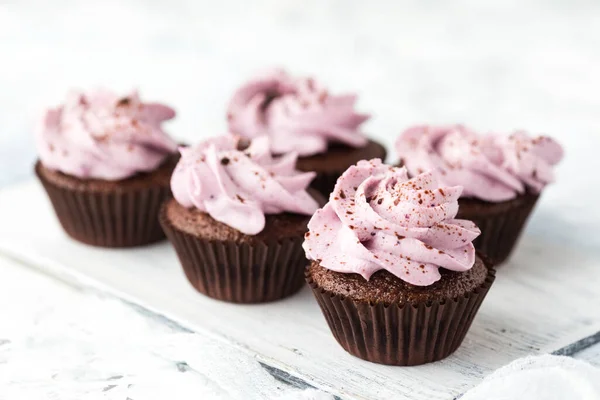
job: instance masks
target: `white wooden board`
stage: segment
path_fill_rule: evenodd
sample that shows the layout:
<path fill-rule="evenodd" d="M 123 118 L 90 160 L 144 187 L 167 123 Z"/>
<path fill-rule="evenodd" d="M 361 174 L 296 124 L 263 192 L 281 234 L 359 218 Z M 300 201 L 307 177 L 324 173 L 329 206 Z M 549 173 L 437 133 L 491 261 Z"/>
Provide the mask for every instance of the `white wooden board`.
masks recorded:
<path fill-rule="evenodd" d="M 225 342 L 172 325 L 138 307 L 131 307 L 110 295 L 100 294 L 93 290 L 80 290 L 8 258 L 0 256 L 0 316 L 0 400 L 124 400 L 128 398 L 139 400 L 270 400 L 305 393 L 300 389 L 280 382 L 251 355 Z"/>
<path fill-rule="evenodd" d="M 43 191 L 37 183 L 31 182 L 0 191 L 0 252 L 25 262 L 77 285 L 92 286 L 138 304 L 190 328 L 236 346 L 265 363 L 345 399 L 398 399 L 409 398 L 452 399 L 476 384 L 489 372 L 517 358 L 528 354 L 554 351 L 600 331 L 600 257 L 600 252 L 574 232 L 571 242 L 562 234 L 553 242 L 548 235 L 529 235 L 524 238 L 512 261 L 499 270 L 498 277 L 462 346 L 454 355 L 443 361 L 424 366 L 407 368 L 382 366 L 362 361 L 347 354 L 337 345 L 308 289 L 286 300 L 266 305 L 239 306 L 218 302 L 197 294 L 187 283 L 173 251 L 167 243 L 134 250 L 114 250 L 98 249 L 73 242 L 61 231 Z M 553 209 L 542 203 L 538 215 L 553 215 Z M 535 232 L 544 232 L 543 226 L 534 219 Z"/>

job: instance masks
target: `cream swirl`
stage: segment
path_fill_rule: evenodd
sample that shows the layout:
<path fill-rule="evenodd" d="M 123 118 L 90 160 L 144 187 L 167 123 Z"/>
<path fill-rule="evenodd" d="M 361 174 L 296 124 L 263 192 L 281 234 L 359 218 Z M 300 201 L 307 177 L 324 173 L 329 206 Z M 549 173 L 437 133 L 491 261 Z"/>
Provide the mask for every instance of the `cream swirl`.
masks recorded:
<path fill-rule="evenodd" d="M 135 91 L 126 96 L 120 96 L 102 89 L 89 93 L 73 92 L 67 97 L 65 104 L 56 108 L 47 110 L 36 133 L 36 144 L 41 162 L 45 167 L 78 177 L 111 180 L 125 179 L 138 173 L 151 171 L 158 167 L 169 154 L 176 153 L 178 144 L 163 131 L 161 123 L 176 116 L 174 110 L 167 106 L 155 103 L 143 103 Z"/>
<path fill-rule="evenodd" d="M 360 125 L 370 116 L 357 113 L 354 107 L 356 100 L 356 95 L 333 95 L 311 78 L 293 78 L 282 70 L 274 70 L 251 80 L 236 91 L 229 104 L 227 113 L 229 128 L 232 133 L 248 137 L 254 137 L 265 134 L 270 135 L 272 151 L 277 154 L 297 151 L 301 157 L 326 152 L 330 143 L 340 143 L 353 147 L 362 147 L 367 144 L 367 139 L 359 130 Z"/>
<path fill-rule="evenodd" d="M 543 136 L 532 138 L 523 132 L 516 132 L 509 136 L 492 134 L 480 135 L 462 125 L 456 125 L 447 127 L 417 126 L 408 129 L 397 139 L 396 148 L 399 156 L 412 176 L 427 170 L 437 170 L 443 184 L 464 186 L 463 197 L 474 197 L 485 201 L 496 202 L 511 200 L 528 189 L 537 193 L 547 184 L 554 181 L 553 167 L 563 158 L 563 151 L 560 145 L 551 138 Z"/>
<path fill-rule="evenodd" d="M 518 131 L 508 136 L 497 136 L 493 137 L 493 143 L 500 151 L 502 161 L 501 165 L 511 174 L 517 178 L 522 182 L 532 191 L 536 193 L 540 192 L 548 183 L 552 183 L 555 179 L 554 175 L 553 166 L 559 163 L 562 159 L 564 155 L 562 147 L 555 141 L 551 138 L 546 136 L 540 136 L 533 138 L 523 131 Z"/>
<path fill-rule="evenodd" d="M 357 273 L 367 279 L 378 270 L 384 269 L 411 284 L 421 286 L 429 285 L 440 279 L 439 267 L 454 271 L 467 271 L 473 266 L 475 259 L 475 250 L 472 242 L 481 232 L 471 221 L 454 219 L 458 210 L 458 199 L 462 192 L 462 187 L 440 187 L 433 173 L 427 172 L 408 180 L 406 168 L 397 168 L 385 165 L 378 158 L 370 161 L 361 161 L 355 166 L 350 167 L 339 179 L 328 203 L 312 217 L 303 247 L 309 259 L 318 260 L 322 266 L 334 271 L 346 273 Z"/>
<path fill-rule="evenodd" d="M 315 175 L 313 172 L 301 173 L 295 170 L 297 155 L 293 152 L 280 157 L 272 157 L 269 148 L 269 141 L 267 137 L 260 137 L 249 142 L 232 136 L 221 136 L 204 141 L 193 147 L 180 149 L 182 157 L 177 166 L 172 177 L 171 186 L 176 201 L 186 208 L 194 207 L 208 214 L 216 220 L 224 223 L 247 235 L 253 235 L 263 231 L 265 224 L 265 214 L 276 214 L 286 212 L 310 215 L 318 208 L 318 203 L 306 190 Z"/>

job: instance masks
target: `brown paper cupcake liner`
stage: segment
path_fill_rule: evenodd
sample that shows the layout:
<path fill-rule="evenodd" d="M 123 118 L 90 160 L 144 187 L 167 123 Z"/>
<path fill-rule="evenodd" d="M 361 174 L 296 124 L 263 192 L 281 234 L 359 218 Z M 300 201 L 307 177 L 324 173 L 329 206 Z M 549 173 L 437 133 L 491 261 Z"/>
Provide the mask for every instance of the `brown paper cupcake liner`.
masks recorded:
<path fill-rule="evenodd" d="M 437 361 L 449 356 L 460 346 L 482 302 L 495 278 L 495 270 L 489 267 L 487 279 L 479 288 L 462 297 L 444 301 L 402 305 L 381 303 L 377 304 L 354 300 L 331 292 L 321 288 L 306 273 L 306 279 L 311 287 L 319 305 L 336 340 L 348 353 L 368 361 L 387 365 L 412 366 Z"/>
<path fill-rule="evenodd" d="M 114 191 L 109 192 L 82 190 L 59 186 L 48 180 L 39 172 L 39 164 L 35 167 L 36 173 L 47 193 L 60 223 L 67 234 L 76 240 L 94 246 L 118 248 L 140 246 L 156 242 L 165 238 L 158 220 L 158 214 L 161 203 L 172 195 L 169 186 L 157 186 L 132 190 Z"/>
<path fill-rule="evenodd" d="M 467 219 L 472 221 L 481 229 L 481 235 L 477 238 L 473 242 L 476 249 L 486 255 L 495 267 L 507 260 L 517 243 L 529 217 L 540 195 L 531 194 L 527 194 L 507 203 L 503 210 L 496 211 L 500 206 L 496 204 L 490 204 L 488 212 L 483 212 L 481 208 L 472 210 L 468 206 L 464 207 L 459 199 L 459 210 L 457 218 Z"/>
<path fill-rule="evenodd" d="M 163 208 L 160 215 L 160 221 L 177 254 L 186 276 L 193 287 L 201 293 L 219 300 L 237 303 L 260 303 L 278 300 L 296 293 L 304 285 L 304 270 L 308 262 L 302 249 L 303 237 L 291 239 L 283 239 L 271 242 L 245 243 L 226 241 L 205 240 L 177 229 L 167 219 Z"/>

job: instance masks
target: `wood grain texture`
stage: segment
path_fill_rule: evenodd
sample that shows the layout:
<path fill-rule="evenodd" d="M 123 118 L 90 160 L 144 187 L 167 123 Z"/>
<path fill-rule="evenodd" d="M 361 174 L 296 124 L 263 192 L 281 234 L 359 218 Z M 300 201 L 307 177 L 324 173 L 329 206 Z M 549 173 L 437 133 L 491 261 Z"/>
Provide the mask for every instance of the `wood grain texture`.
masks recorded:
<path fill-rule="evenodd" d="M 577 356 L 586 350 L 596 346 L 600 346 L 600 331 L 580 339 L 563 347 L 552 352 L 553 355 L 566 356 Z"/>
<path fill-rule="evenodd" d="M 526 236 L 513 260 L 498 271 L 498 278 L 491 290 L 462 346 L 454 355 L 438 363 L 412 368 L 389 367 L 361 361 L 345 353 L 335 341 L 307 287 L 294 297 L 275 303 L 259 305 L 232 305 L 209 299 L 196 293 L 187 283 L 172 249 L 167 243 L 131 250 L 108 250 L 92 248 L 69 240 L 60 229 L 39 186 L 33 182 L 0 192 L 0 251 L 33 264 L 43 270 L 79 285 L 90 285 L 168 317 L 185 327 L 228 342 L 261 361 L 317 387 L 348 399 L 426 398 L 433 399 L 451 399 L 473 386 L 487 373 L 521 356 L 554 351 L 600 331 L 600 295 L 596 289 L 600 283 L 597 250 L 581 251 L 567 245 L 550 244 Z M 29 211 L 26 219 L 10 212 L 11 204 L 20 204 Z"/>
<path fill-rule="evenodd" d="M 22 263 L 0 256 L 0 313 L 4 318 L 0 334 L 0 399 L 42 399 L 59 398 L 64 400 L 100 398 L 105 399 L 186 399 L 253 400 L 276 399 L 283 395 L 298 395 L 307 385 L 284 376 L 282 372 L 274 368 L 266 368 L 251 355 L 232 346 L 225 341 L 195 333 L 170 320 L 136 305 L 126 303 L 80 282 L 78 290 L 55 279 L 35 272 Z"/>
<path fill-rule="evenodd" d="M 588 362 L 595 366 L 600 367 L 600 344 L 596 344 L 589 347 L 576 354 L 575 358 L 583 360 Z"/>
<path fill-rule="evenodd" d="M 90 12 L 87 2 L 35 2 L 10 2 L 0 28 L 6 39 L 0 82 L 4 96 L 0 96 L 1 183 L 25 176 L 35 155 L 31 130 L 40 109 L 61 100 L 64 89 L 71 86 L 94 87 L 101 76 L 106 84 L 129 90 L 132 77 L 149 98 L 168 101 L 179 113 L 170 130 L 191 142 L 223 130 L 223 107 L 232 91 L 244 78 L 274 63 L 291 68 L 294 73 L 311 73 L 333 89 L 361 92 L 361 110 L 375 113 L 366 130 L 390 147 L 397 132 L 418 121 L 441 123 L 464 122 L 481 129 L 507 130 L 522 127 L 560 136 L 568 155 L 557 171 L 557 184 L 546 190 L 525 238 L 511 264 L 502 271 L 462 348 L 449 361 L 416 369 L 386 368 L 360 362 L 342 352 L 328 332 L 310 296 L 304 292 L 289 301 L 262 308 L 228 308 L 198 297 L 187 285 L 167 245 L 127 254 L 98 252 L 67 241 L 56 225 L 40 191 L 31 186 L 0 193 L 0 241 L 3 251 L 33 262 L 41 269 L 78 285 L 89 284 L 141 304 L 140 313 L 152 306 L 154 315 L 176 315 L 179 325 L 213 334 L 262 360 L 274 361 L 287 373 L 354 398 L 450 398 L 500 364 L 528 352 L 555 351 L 598 332 L 598 230 L 597 183 L 600 113 L 598 68 L 600 57 L 598 14 L 600 3 L 580 2 L 444 2 L 351 2 L 338 0 L 324 8 L 321 1 L 287 2 L 258 1 L 249 12 L 232 13 L 238 2 L 143 2 L 148 8 L 132 3 L 112 0 Z M 135 33 L 126 37 L 105 20 L 116 20 Z"/>

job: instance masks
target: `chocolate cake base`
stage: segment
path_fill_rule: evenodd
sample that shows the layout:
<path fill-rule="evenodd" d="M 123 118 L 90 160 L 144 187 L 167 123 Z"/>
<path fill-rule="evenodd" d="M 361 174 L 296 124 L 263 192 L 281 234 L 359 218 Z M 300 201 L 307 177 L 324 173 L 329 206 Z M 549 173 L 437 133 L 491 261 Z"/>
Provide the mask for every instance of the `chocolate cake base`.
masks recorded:
<path fill-rule="evenodd" d="M 171 196 L 170 178 L 180 155 L 173 155 L 154 171 L 147 173 L 141 173 L 127 179 L 116 181 L 107 181 L 95 179 L 83 179 L 45 168 L 39 160 L 35 166 L 35 171 L 46 191 L 61 225 L 66 233 L 75 240 L 94 246 L 118 248 L 140 246 L 156 242 L 166 238 L 158 221 L 158 212 L 161 204 Z"/>
<path fill-rule="evenodd" d="M 423 364 L 443 359 L 453 353 L 461 344 L 482 302 L 495 278 L 495 271 L 478 257 L 472 269 L 464 273 L 443 271 L 441 280 L 425 288 L 411 285 L 386 271 L 377 271 L 368 282 L 358 274 L 345 274 L 328 270 L 313 261 L 306 272 L 306 280 L 310 285 L 331 330 L 338 343 L 349 353 L 364 360 L 382 364 L 407 366 Z"/>
<path fill-rule="evenodd" d="M 487 202 L 472 198 L 459 198 L 459 210 L 457 218 L 471 220 L 481 229 L 481 235 L 473 241 L 477 250 L 486 255 L 495 266 L 505 262 L 512 252 L 540 195 L 538 194 L 527 193 L 512 200 L 496 203 Z"/>
<path fill-rule="evenodd" d="M 303 239 L 310 216 L 285 213 L 274 215 L 267 215 L 265 229 L 257 235 L 246 235 L 214 219 L 209 215 L 196 209 L 187 209 L 172 199 L 163 204 L 160 214 L 160 221 L 170 241 L 174 247 L 187 278 L 194 288 L 204 294 L 215 299 L 237 303 L 260 303 L 273 301 L 292 295 L 304 285 L 304 271 L 308 263 L 302 248 Z"/>
<path fill-rule="evenodd" d="M 375 158 L 379 158 L 385 161 L 387 152 L 384 146 L 374 141 L 370 140 L 365 147 L 359 148 L 355 148 L 343 145 L 337 144 L 331 146 L 326 153 L 318 154 L 312 156 L 299 158 L 297 164 L 297 168 L 302 171 L 313 171 L 318 174 L 310 186 L 317 190 L 327 198 L 334 188 L 336 182 L 339 177 L 347 169 L 361 160 L 369 160 Z"/>

